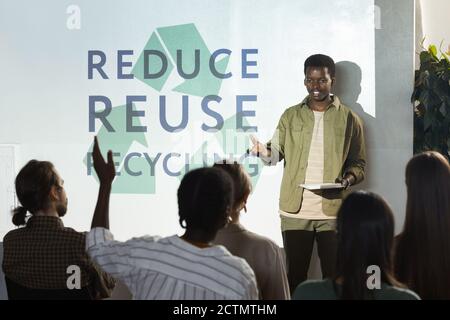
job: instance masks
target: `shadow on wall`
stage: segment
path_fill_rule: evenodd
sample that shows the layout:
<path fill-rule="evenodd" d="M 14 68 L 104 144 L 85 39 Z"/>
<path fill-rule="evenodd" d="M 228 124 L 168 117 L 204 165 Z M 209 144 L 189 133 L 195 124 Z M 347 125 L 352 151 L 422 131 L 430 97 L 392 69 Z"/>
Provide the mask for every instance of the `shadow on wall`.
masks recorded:
<path fill-rule="evenodd" d="M 340 98 L 342 103 L 347 106 L 359 116 L 364 121 L 364 130 L 366 146 L 366 156 L 367 162 L 370 162 L 372 149 L 375 139 L 373 130 L 376 126 L 376 118 L 365 112 L 362 106 L 358 102 L 358 98 L 361 92 L 362 69 L 356 63 L 349 61 L 341 61 L 336 63 L 336 82 L 334 88 L 334 93 Z M 365 180 L 356 187 L 358 189 L 362 189 L 366 190 L 370 189 L 370 181 L 373 181 L 371 168 L 370 164 L 366 164 Z"/>

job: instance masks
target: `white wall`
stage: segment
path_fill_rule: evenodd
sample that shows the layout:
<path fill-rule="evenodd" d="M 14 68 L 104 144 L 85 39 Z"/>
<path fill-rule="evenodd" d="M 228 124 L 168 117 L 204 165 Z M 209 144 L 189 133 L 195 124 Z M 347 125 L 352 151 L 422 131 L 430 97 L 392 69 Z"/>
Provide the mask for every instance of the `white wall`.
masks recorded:
<path fill-rule="evenodd" d="M 442 50 L 445 52 L 450 51 L 450 28 L 449 24 L 450 18 L 450 0 L 421 0 L 420 2 L 422 19 L 422 27 L 423 35 L 426 39 L 424 44 L 427 48 L 429 44 L 435 44 L 438 48 L 442 40 L 443 44 Z M 419 51 L 419 48 L 415 49 Z"/>

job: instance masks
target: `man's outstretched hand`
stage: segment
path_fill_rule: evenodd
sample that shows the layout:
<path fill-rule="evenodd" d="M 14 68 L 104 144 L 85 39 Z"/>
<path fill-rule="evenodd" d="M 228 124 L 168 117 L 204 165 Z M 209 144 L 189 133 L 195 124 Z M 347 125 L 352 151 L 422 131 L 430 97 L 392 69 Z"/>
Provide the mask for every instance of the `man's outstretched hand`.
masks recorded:
<path fill-rule="evenodd" d="M 107 162 L 105 162 L 100 150 L 97 137 L 95 135 L 94 139 L 93 154 L 92 153 L 93 159 L 93 165 L 101 184 L 111 184 L 114 179 L 116 172 L 115 166 L 114 165 L 112 152 L 113 151 L 109 150 L 107 156 Z"/>
<path fill-rule="evenodd" d="M 270 157 L 270 152 L 265 145 L 258 141 L 255 136 L 251 135 L 250 136 L 251 140 L 253 144 L 252 148 L 247 152 L 250 154 L 255 155 L 259 157 L 261 156 L 266 158 Z"/>

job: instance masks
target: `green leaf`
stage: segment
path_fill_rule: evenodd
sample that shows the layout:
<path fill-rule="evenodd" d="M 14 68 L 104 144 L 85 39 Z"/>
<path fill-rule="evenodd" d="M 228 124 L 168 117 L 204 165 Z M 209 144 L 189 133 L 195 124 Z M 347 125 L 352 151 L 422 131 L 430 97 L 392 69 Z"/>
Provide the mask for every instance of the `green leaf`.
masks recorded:
<path fill-rule="evenodd" d="M 442 53 L 442 55 L 448 64 L 449 63 L 450 63 L 449 57 L 448 57 L 446 53 Z"/>
<path fill-rule="evenodd" d="M 449 96 L 449 90 L 450 88 L 448 82 L 440 79 L 438 79 L 434 84 L 434 92 L 442 99 L 440 100 L 444 100 L 444 97 Z"/>
<path fill-rule="evenodd" d="M 429 91 L 428 104 L 430 104 L 426 107 L 431 108 L 436 110 L 439 109 L 439 108 L 443 101 L 439 95 L 435 92 L 432 90 Z"/>
<path fill-rule="evenodd" d="M 428 49 L 428 53 L 429 51 L 433 57 L 433 58 L 438 59 L 437 56 L 437 49 L 435 45 L 430 45 Z"/>
<path fill-rule="evenodd" d="M 431 62 L 433 60 L 432 57 L 428 51 L 422 51 L 420 54 L 420 59 L 421 67 L 427 63 Z"/>
<path fill-rule="evenodd" d="M 439 48 L 440 54 L 438 58 L 438 51 L 435 45 L 431 45 L 420 53 L 420 68 L 414 73 L 414 86 L 412 92 L 411 99 L 413 103 L 414 113 L 414 133 L 413 138 L 414 152 L 422 150 L 436 150 L 445 155 L 450 155 L 450 65 L 449 57 L 450 52 L 446 54 L 442 51 L 442 42 Z"/>
<path fill-rule="evenodd" d="M 429 105 L 429 91 L 427 90 L 423 90 L 420 94 L 420 95 L 418 99 L 425 107 L 425 109 L 428 109 Z"/>

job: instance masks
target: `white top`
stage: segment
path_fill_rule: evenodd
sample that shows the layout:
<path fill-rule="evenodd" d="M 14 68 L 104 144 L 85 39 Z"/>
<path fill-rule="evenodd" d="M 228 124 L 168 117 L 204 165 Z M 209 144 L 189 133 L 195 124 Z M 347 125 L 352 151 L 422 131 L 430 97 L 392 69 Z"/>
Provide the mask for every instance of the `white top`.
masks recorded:
<path fill-rule="evenodd" d="M 215 246 L 207 248 L 198 248 L 181 239 L 176 235 L 164 238 L 147 236 L 131 239 L 125 242 L 114 241 L 112 233 L 108 230 L 103 228 L 93 228 L 86 238 L 87 252 L 91 257 L 102 269 L 125 283 L 133 295 L 133 299 L 157 300 L 202 299 L 214 300 L 235 299 L 258 299 L 258 292 L 254 273 L 245 260 L 231 255 L 223 246 Z"/>

